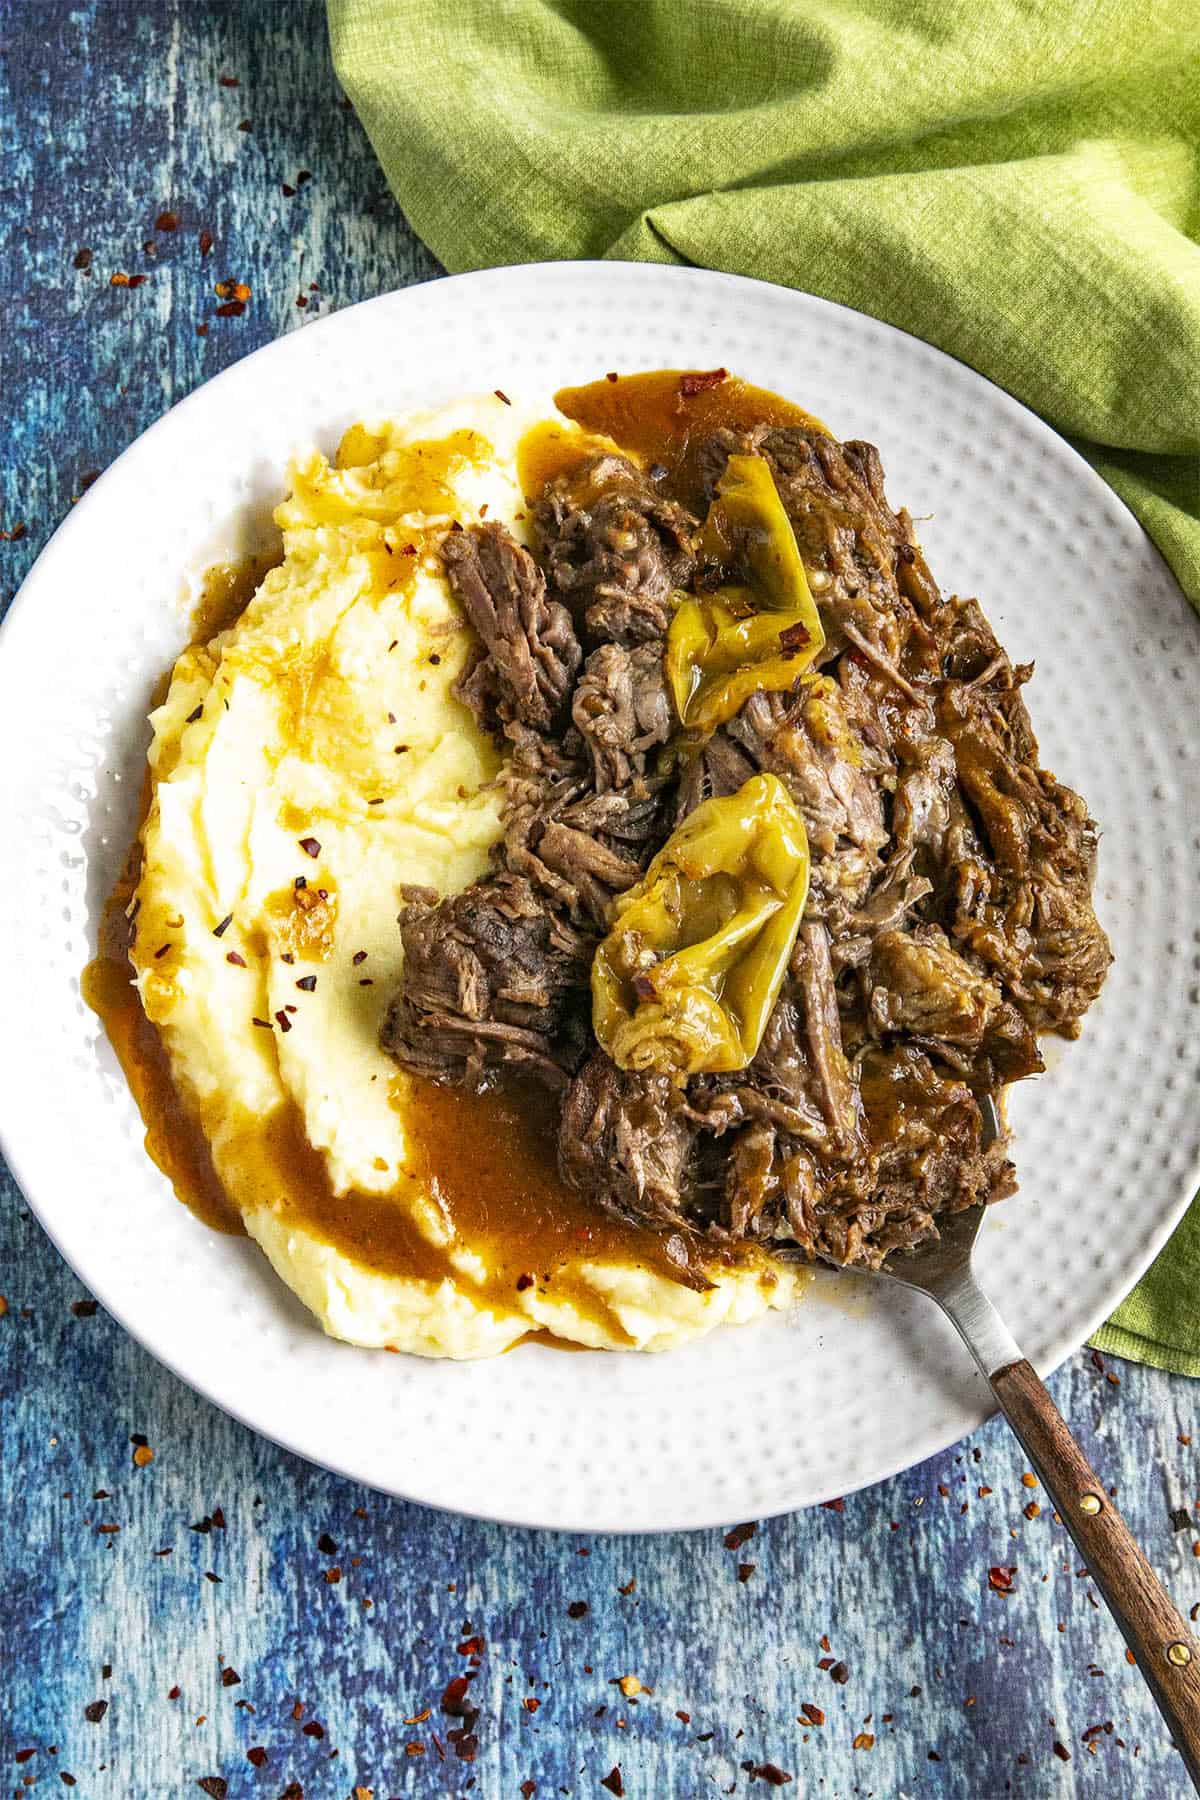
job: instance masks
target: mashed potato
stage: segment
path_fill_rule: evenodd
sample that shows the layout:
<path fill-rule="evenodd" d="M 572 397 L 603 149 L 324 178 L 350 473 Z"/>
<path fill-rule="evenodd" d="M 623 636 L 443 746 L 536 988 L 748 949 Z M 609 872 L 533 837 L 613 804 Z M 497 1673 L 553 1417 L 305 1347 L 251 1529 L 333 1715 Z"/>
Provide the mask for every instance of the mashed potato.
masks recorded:
<path fill-rule="evenodd" d="M 220 1179 L 279 1275 L 338 1339 L 451 1358 L 495 1354 L 534 1329 L 595 1347 L 664 1349 L 721 1323 L 746 1321 L 791 1299 L 795 1282 L 787 1269 L 759 1263 L 713 1270 L 713 1288 L 699 1292 L 628 1256 L 580 1256 L 565 1281 L 498 1288 L 488 1280 L 486 1246 L 468 1241 L 413 1172 L 412 1085 L 377 1045 L 381 1017 L 399 976 L 398 908 L 407 883 L 452 893 L 480 875 L 499 831 L 498 754 L 451 692 L 471 645 L 441 570 L 436 545 L 451 520 L 501 519 L 523 535 L 516 442 L 536 416 L 491 397 L 345 435 L 335 468 L 316 452 L 294 464 L 289 498 L 276 511 L 286 552 L 234 627 L 178 659 L 166 701 L 153 716 L 152 803 L 145 827 L 132 956 L 144 1007 L 164 1040 L 176 1081 L 209 1140 Z"/>

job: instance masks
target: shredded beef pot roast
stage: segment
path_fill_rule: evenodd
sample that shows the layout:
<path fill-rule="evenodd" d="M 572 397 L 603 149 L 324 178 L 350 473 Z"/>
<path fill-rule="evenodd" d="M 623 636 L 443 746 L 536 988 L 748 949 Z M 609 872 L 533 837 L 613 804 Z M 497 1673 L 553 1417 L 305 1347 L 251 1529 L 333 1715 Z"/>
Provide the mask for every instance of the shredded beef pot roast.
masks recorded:
<path fill-rule="evenodd" d="M 757 692 L 702 745 L 684 742 L 663 675 L 664 642 L 680 592 L 706 593 L 732 572 L 715 565 L 701 525 L 663 486 L 664 469 L 600 451 L 547 483 L 533 505 L 536 556 L 494 522 L 448 535 L 443 553 L 451 585 L 481 642 L 459 694 L 506 748 L 504 826 L 494 872 L 450 900 L 412 893 L 401 916 L 405 972 L 384 1024 L 384 1044 L 405 1067 L 443 1082 L 483 1088 L 513 1069 L 561 1093 L 558 1158 L 562 1178 L 607 1210 L 663 1232 L 681 1269 L 702 1267 L 704 1247 L 754 1242 L 782 1256 L 872 1265 L 937 1233 L 937 1215 L 1010 1194 L 1016 1185 L 1003 1139 L 983 1149 L 978 1095 L 1041 1069 L 1036 1033 L 1075 1035 L 1111 961 L 1090 897 L 1097 831 L 1081 799 L 1043 769 L 1021 691 L 1032 670 L 1012 665 L 975 601 L 940 597 L 906 515 L 888 506 L 878 452 L 798 424 L 712 432 L 698 453 L 710 496 L 731 454 L 765 457 L 801 552 L 826 637 L 817 669 L 788 692 Z M 616 1068 L 591 1031 L 590 965 L 614 898 L 636 883 L 675 826 L 707 798 L 732 794 L 762 771 L 779 777 L 803 815 L 812 858 L 808 901 L 782 990 L 754 1059 L 738 1073 L 671 1079 Z"/>

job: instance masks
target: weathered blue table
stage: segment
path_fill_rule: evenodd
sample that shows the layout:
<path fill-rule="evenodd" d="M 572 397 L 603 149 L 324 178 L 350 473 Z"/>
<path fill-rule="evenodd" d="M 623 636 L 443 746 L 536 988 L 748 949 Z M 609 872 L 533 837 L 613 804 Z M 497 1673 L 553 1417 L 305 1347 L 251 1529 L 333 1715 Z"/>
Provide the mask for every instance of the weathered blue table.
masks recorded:
<path fill-rule="evenodd" d="M 591 1541 L 490 1527 L 391 1501 L 306 1465 L 256 1438 L 180 1385 L 95 1308 L 7 1183 L 0 1221 L 4 1424 L 0 1479 L 0 1705 L 7 1786 L 127 1800 L 176 1795 L 494 1797 L 621 1794 L 646 1800 L 772 1790 L 809 1796 L 986 1800 L 1003 1795 L 1167 1799 L 1185 1791 L 1182 1768 L 1068 1540 L 1024 1480 L 1022 1455 L 999 1423 L 907 1475 L 830 1508 L 758 1525 L 756 1533 Z M 86 482 L 171 403 L 250 349 L 345 304 L 439 272 L 400 216 L 358 125 L 333 83 L 319 1 L 6 0 L 4 22 L 3 392 L 9 440 L 0 499 L 0 603 L 6 600 Z M 1200 1600 L 1196 1389 L 1186 1382 L 1080 1353 L 1051 1386 L 1181 1604 Z M 253 289 L 243 312 L 218 316 L 214 283 L 230 275 Z M 988 1585 L 995 1566 L 1016 1569 L 1010 1594 Z M 468 1714 L 449 1712 L 469 1671 Z"/>

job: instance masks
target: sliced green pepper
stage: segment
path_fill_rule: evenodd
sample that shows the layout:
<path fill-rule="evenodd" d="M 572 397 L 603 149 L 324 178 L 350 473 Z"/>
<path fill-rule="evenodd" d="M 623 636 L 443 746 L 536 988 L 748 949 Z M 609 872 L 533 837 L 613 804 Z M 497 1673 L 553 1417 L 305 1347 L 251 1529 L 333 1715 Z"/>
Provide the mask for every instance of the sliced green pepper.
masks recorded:
<path fill-rule="evenodd" d="M 593 1023 L 597 1039 L 619 1067 L 677 1076 L 744 1068 L 756 1053 L 785 975 L 807 896 L 810 859 L 803 819 L 778 778 L 764 773 L 749 779 L 735 795 L 706 800 L 677 829 L 651 863 L 643 879 L 613 902 L 611 930 L 595 954 L 592 972 Z"/>
<path fill-rule="evenodd" d="M 738 711 L 746 698 L 755 691 L 790 689 L 822 648 L 825 638 L 794 535 L 766 460 L 758 456 L 731 456 L 719 483 L 704 529 L 704 549 L 723 562 L 737 561 L 749 575 L 748 584 L 723 586 L 711 595 L 685 596 L 679 602 L 668 633 L 664 667 L 681 723 L 697 737 L 706 737 Z"/>

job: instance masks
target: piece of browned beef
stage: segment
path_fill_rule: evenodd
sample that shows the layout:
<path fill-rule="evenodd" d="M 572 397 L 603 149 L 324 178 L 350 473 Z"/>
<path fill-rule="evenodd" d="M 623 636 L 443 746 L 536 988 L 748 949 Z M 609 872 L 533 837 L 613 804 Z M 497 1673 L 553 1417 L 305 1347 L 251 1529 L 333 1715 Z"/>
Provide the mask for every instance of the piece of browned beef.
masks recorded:
<path fill-rule="evenodd" d="M 498 849 L 503 866 L 526 877 L 548 905 L 565 913 L 579 926 L 603 934 L 612 897 L 633 885 L 664 836 L 662 825 L 667 799 L 665 778 L 634 775 L 625 787 L 596 792 L 589 762 L 577 733 L 563 744 L 554 744 L 531 733 L 519 733 L 504 773 L 504 837 Z"/>
<path fill-rule="evenodd" d="M 599 451 L 570 473 L 553 480 L 533 511 L 552 587 L 569 604 L 576 619 L 583 618 L 591 638 L 632 645 L 664 637 L 673 610 L 672 593 L 688 585 L 695 567 L 694 542 L 698 522 L 626 457 Z"/>
<path fill-rule="evenodd" d="M 631 649 L 614 643 L 599 646 L 587 659 L 572 702 L 572 719 L 590 754 L 593 784 L 598 793 L 627 788 L 636 778 L 645 775 L 650 754 L 670 738 L 676 719 L 664 676 L 662 643 L 656 640 Z"/>
<path fill-rule="evenodd" d="M 430 890 L 410 890 L 399 922 L 405 958 L 403 982 L 388 1011 L 382 1031 L 382 1044 L 407 1068 L 439 1080 L 479 1090 L 489 1085 L 499 1067 L 507 1067 L 562 1086 L 587 1049 L 586 995 L 592 943 L 548 909 L 528 883 L 518 876 L 502 874 L 479 881 L 452 898 L 441 900 Z"/>
<path fill-rule="evenodd" d="M 562 1175 L 572 1186 L 596 1199 L 605 1209 L 658 1229 L 687 1231 L 687 1168 L 697 1129 L 688 1116 L 682 1091 L 665 1076 L 631 1073 L 619 1069 L 602 1051 L 596 1050 L 576 1076 L 564 1097 L 559 1134 L 559 1162 Z"/>
<path fill-rule="evenodd" d="M 550 731 L 568 712 L 572 686 L 583 656 L 568 613 L 560 602 L 547 597 L 543 572 L 525 549 L 499 523 L 488 523 L 446 536 L 441 555 L 452 590 L 480 640 L 480 648 L 456 686 L 457 694 L 492 732 L 514 720 L 541 731 Z"/>
<path fill-rule="evenodd" d="M 1090 896 L 1098 833 L 1082 799 L 1039 765 L 1038 748 L 1020 690 L 1032 672 L 1029 666 L 1013 668 L 974 602 L 952 602 L 942 635 L 950 665 L 961 673 L 943 683 L 937 706 L 938 725 L 954 751 L 958 788 L 957 829 L 947 835 L 958 856 L 948 857 L 948 891 L 943 917 L 953 937 L 995 974 L 1034 1031 L 1052 1030 L 1075 1036 L 1082 1016 L 1098 993 L 1112 958 L 1108 941 L 1096 918 Z"/>

